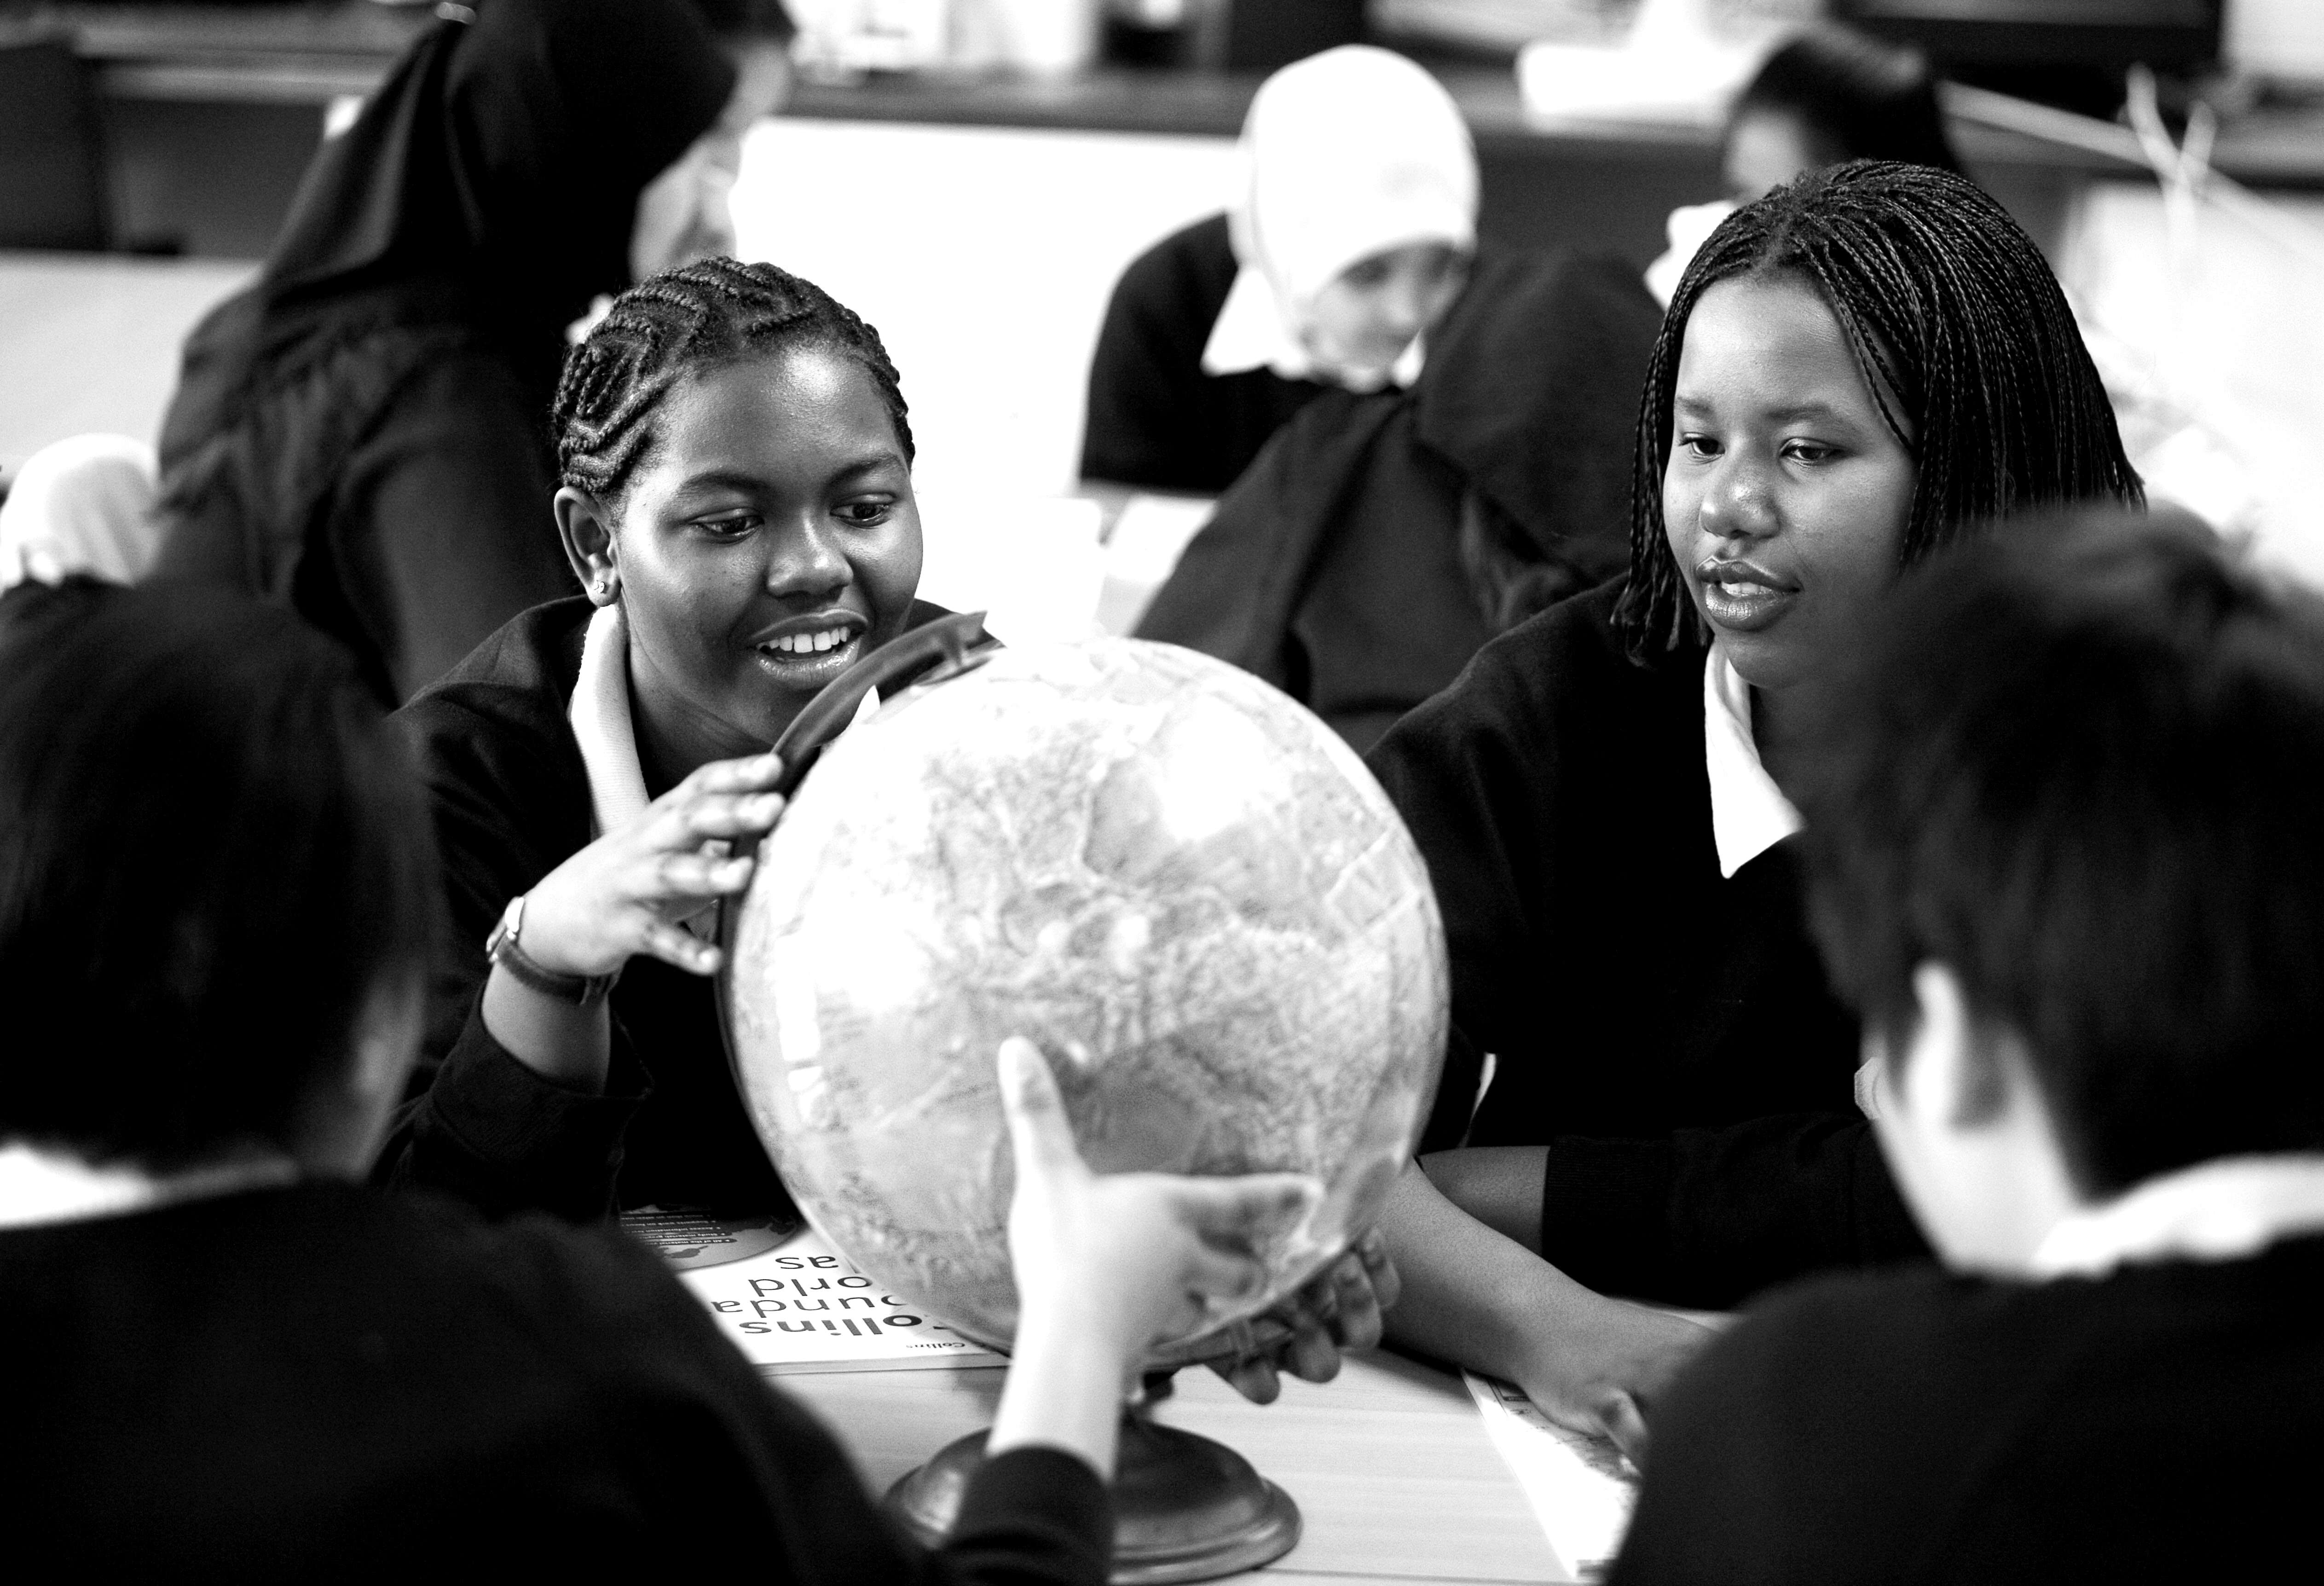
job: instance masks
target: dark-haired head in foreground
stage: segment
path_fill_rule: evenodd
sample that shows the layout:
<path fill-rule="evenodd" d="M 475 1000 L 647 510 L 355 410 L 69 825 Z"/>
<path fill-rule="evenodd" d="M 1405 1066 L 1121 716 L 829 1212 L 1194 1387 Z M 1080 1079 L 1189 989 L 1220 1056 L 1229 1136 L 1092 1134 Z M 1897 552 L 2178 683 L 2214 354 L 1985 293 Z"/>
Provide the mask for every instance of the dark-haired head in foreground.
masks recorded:
<path fill-rule="evenodd" d="M 1832 711 L 1809 806 L 1816 927 L 1837 987 L 1862 1010 L 1888 1095 L 1883 1142 L 1940 1249 L 1972 1266 L 2019 1266 L 2064 1198 L 2102 1203 L 2156 1176 L 2218 1157 L 2324 1150 L 2324 601 L 2239 567 L 2200 524 L 2098 514 L 2028 522 L 1932 565 L 1886 606 Z M 2006 1138 L 2010 1105 L 2029 1106 L 2054 1136 L 2061 1176 L 1959 1172 Z M 1914 1070 L 1931 1042 L 1959 1042 L 1959 1075 L 1932 1076 L 1952 1093 L 1941 1118 L 1921 1117 Z"/>
<path fill-rule="evenodd" d="M 437 885 L 429 826 L 418 783 L 346 653 L 284 612 L 205 591 L 121 589 L 75 581 L 55 589 L 23 585 L 0 604 L 0 1000 L 11 1028 L 0 1065 L 0 1141 L 23 1141 L 92 1161 L 161 1173 L 257 1154 L 286 1157 L 310 1169 L 352 1175 L 364 1167 L 410 1061 Z"/>
<path fill-rule="evenodd" d="M 1713 1344 L 1656 1408 L 1653 1452 L 1614 1586 L 1916 1580 L 1932 1586 L 2046 1586 L 2059 1581 L 2272 1580 L 2308 1545 L 2324 1461 L 2324 1346 L 2313 1317 L 2324 1275 L 2324 834 L 2315 798 L 2324 770 L 2324 600 L 2254 576 L 2195 525 L 2098 513 L 2024 522 L 1934 560 L 1895 592 L 1825 720 L 1822 772 L 1807 798 L 1817 924 L 1835 980 L 1864 1012 L 1882 1147 L 1950 1272 L 1909 1268 L 1800 1286 L 1761 1303 Z"/>

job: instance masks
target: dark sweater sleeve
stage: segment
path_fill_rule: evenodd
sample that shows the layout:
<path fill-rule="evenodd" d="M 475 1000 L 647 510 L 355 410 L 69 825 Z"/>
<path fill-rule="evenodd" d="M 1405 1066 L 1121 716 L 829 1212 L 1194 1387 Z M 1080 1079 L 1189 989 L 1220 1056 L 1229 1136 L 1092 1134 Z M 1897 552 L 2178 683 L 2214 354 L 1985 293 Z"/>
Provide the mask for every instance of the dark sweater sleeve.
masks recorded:
<path fill-rule="evenodd" d="M 1193 279 L 1181 256 L 1189 245 L 1187 232 L 1167 238 L 1130 264 L 1114 288 L 1100 331 L 1090 370 L 1081 469 L 1083 477 L 1159 489 L 1214 489 L 1204 468 L 1194 406 L 1201 401 L 1200 357 L 1219 307 Z"/>
<path fill-rule="evenodd" d="M 985 1462 L 971 1481 L 952 1538 L 933 1552 L 913 1542 L 877 1507 L 844 1450 L 811 1412 L 764 1382 L 654 1257 L 613 1229 L 566 1234 L 580 1257 L 560 1256 L 561 1271 L 527 1284 L 532 1295 L 574 1294 L 558 1323 L 595 1360 L 602 1403 L 630 1454 L 630 1476 L 641 1505 L 678 1535 L 714 1513 L 733 1535 L 752 1537 L 761 1579 L 807 1583 L 956 1582 L 964 1586 L 1098 1586 L 1107 1579 L 1113 1530 L 1111 1500 L 1100 1475 L 1079 1457 L 1048 1448 L 1019 1448 Z M 573 1330 L 572 1312 L 586 1314 L 586 1326 Z"/>
<path fill-rule="evenodd" d="M 611 1206 L 625 1130 L 648 1087 L 617 1019 L 606 1093 L 592 1095 L 552 1083 L 514 1058 L 485 1028 L 480 1009 L 488 969 L 483 944 L 510 899 L 531 888 L 586 837 L 586 814 L 573 830 L 562 830 L 556 813 L 586 793 L 586 778 L 534 742 L 452 701 L 429 696 L 400 713 L 428 782 L 445 893 L 445 917 L 430 967 L 429 1022 L 418 1070 L 374 1173 L 380 1183 L 437 1188 L 493 1217 L 535 1207 L 580 1221 L 603 1216 Z"/>
<path fill-rule="evenodd" d="M 1366 761 L 1397 807 L 1424 855 L 1443 920 L 1452 976 L 1452 1025 L 1443 1073 L 1420 1148 L 1425 1153 L 1461 1145 L 1476 1102 L 1486 1053 L 1504 1062 L 1521 1049 L 1515 1037 L 1531 1015 L 1511 999 L 1517 988 L 1532 988 L 1554 1002 L 1554 993 L 1527 963 L 1528 905 L 1521 878 L 1539 869 L 1534 852 L 1543 836 L 1526 816 L 1527 789 L 1538 770 L 1527 761 L 1550 746 L 1529 746 L 1508 734 L 1503 641 L 1482 650 L 1453 687 L 1415 710 L 1385 735 Z"/>
<path fill-rule="evenodd" d="M 1545 1171 L 1542 1244 L 1544 1257 L 1571 1276 L 1601 1291 L 1688 1305 L 1727 1307 L 1775 1283 L 1828 1268 L 1858 1267 L 1924 1257 L 1929 1249 L 1895 1185 L 1871 1127 L 1863 1118 L 1833 1113 L 1770 1115 L 1722 1129 L 1684 1129 L 1642 1140 L 1558 1136 L 1551 1139 Z"/>
<path fill-rule="evenodd" d="M 648 1092 L 620 1051 L 605 1093 L 582 1092 L 549 1081 L 509 1053 L 484 1025 L 480 985 L 459 1035 L 437 1065 L 430 1082 L 400 1110 L 375 1176 L 390 1185 L 427 1187 L 452 1195 L 490 1217 L 536 1208 L 578 1222 L 610 1213 L 628 1125 Z"/>

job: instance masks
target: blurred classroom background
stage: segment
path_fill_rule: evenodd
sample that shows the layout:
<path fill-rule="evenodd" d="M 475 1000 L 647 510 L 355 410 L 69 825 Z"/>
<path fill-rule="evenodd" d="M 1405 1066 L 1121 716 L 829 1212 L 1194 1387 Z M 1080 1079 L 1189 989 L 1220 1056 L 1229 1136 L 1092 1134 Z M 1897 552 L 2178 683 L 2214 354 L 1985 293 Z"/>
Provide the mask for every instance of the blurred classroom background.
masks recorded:
<path fill-rule="evenodd" d="M 912 405 L 930 543 L 929 594 L 956 603 L 987 595 L 992 546 L 1056 549 L 1044 604 L 1113 601 L 1157 580 L 1202 510 L 1077 495 L 1084 382 L 1106 298 L 1123 265 L 1165 234 L 1228 204 L 1235 134 L 1260 78 L 1292 59 L 1360 38 L 1406 52 L 1441 77 L 1470 121 L 1480 161 L 1485 235 L 1610 252 L 1641 267 L 1663 250 L 1668 212 L 1720 194 L 1719 132 L 1727 99 L 1784 31 L 1827 14 L 1924 49 L 1944 73 L 1952 132 L 1975 176 L 2027 225 L 2074 295 L 2104 368 L 2148 393 L 2134 414 L 2160 489 L 2324 580 L 2324 4 L 2317 0 L 789 0 L 801 30 L 788 102 L 751 134 L 733 200 L 739 247 L 818 281 L 883 332 Z M 92 429 L 152 438 L 174 378 L 179 340 L 201 312 L 246 279 L 288 207 L 306 161 L 438 7 L 363 0 L 0 3 L 0 480 L 47 441 Z"/>

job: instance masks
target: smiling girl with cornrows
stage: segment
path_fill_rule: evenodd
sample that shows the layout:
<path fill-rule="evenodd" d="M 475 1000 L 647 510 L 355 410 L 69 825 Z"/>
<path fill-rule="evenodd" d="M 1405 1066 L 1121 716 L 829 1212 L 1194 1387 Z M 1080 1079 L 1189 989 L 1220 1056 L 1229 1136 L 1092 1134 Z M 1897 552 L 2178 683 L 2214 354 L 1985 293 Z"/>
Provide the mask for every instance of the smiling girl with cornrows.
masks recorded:
<path fill-rule="evenodd" d="M 768 748 L 821 687 L 875 647 L 942 612 L 915 599 L 922 548 L 910 475 L 914 444 L 895 371 L 873 329 L 816 287 L 771 266 L 714 260 L 654 277 L 624 293 L 567 361 L 552 413 L 561 479 L 552 511 L 583 595 L 524 612 L 398 714 L 416 742 L 432 793 L 451 921 L 433 979 L 421 1078 L 389 1145 L 384 1173 L 450 1189 L 488 1212 L 538 1206 L 582 1219 L 648 1203 L 754 1215 L 791 1209 L 731 1079 L 714 1001 L 714 905 L 746 885 L 752 848 L 783 807 Z"/>
<path fill-rule="evenodd" d="M 1422 1166 L 1404 1177 L 1383 1223 L 1406 1286 L 1390 1334 L 1519 1383 L 1553 1415 L 1640 1445 L 1645 1402 L 1707 1332 L 1689 1322 L 1603 1295 L 1720 1308 L 1801 1272 L 1924 1253 L 1854 1099 L 1858 1027 L 1827 989 L 1799 907 L 1795 795 L 1815 774 L 1798 749 L 1820 690 L 1849 665 L 1851 626 L 1906 566 L 1990 521 L 2058 503 L 2141 501 L 2105 393 L 2048 265 L 2001 207 L 1958 176 L 1907 164 L 1861 162 L 1805 176 L 1729 217 L 1697 254 L 1674 296 L 1649 366 L 1638 426 L 1628 576 L 1552 608 L 1483 649 L 1456 684 L 1406 717 L 1370 757 L 1427 858 L 1451 945 L 1454 1033 Z"/>
<path fill-rule="evenodd" d="M 653 277 L 621 296 L 567 363 L 552 416 L 561 475 L 553 515 L 585 594 L 523 613 L 401 711 L 429 785 L 450 921 L 437 954 L 418 1079 L 378 1165 L 381 1178 L 450 1192 L 491 1214 L 540 1208 L 582 1222 L 646 1204 L 780 1219 L 795 1211 L 752 1127 L 731 1074 L 714 994 L 716 905 L 747 886 L 756 843 L 781 815 L 774 742 L 823 687 L 878 646 L 945 613 L 917 598 L 922 535 L 909 473 L 915 446 L 897 374 L 875 331 L 825 291 L 771 265 L 715 259 Z M 1370 1236 L 1272 1313 L 1288 1332 L 1217 1369 L 1262 1403 L 1277 1392 L 1278 1369 L 1319 1381 L 1336 1371 L 1338 1348 L 1374 1343 L 1395 1286 Z"/>

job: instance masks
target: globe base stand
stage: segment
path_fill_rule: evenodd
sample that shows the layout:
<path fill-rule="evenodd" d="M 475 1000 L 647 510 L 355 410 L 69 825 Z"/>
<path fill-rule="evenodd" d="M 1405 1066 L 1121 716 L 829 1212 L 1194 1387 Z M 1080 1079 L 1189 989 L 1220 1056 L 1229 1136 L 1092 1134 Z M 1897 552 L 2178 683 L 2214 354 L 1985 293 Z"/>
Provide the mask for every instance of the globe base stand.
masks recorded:
<path fill-rule="evenodd" d="M 1235 1451 L 1208 1437 L 1154 1423 L 1145 1406 L 1169 1392 L 1167 1377 L 1148 1379 L 1146 1395 L 1123 1411 L 1114 1488 L 1115 1544 L 1111 1580 L 1115 1586 L 1150 1586 L 1204 1581 L 1259 1567 L 1286 1554 L 1299 1539 L 1302 1520 L 1295 1502 Z M 933 1547 L 948 1534 L 970 1480 L 984 1456 L 985 1433 L 958 1439 L 898 1481 L 887 1495 L 887 1507 L 920 1541 Z"/>

